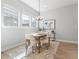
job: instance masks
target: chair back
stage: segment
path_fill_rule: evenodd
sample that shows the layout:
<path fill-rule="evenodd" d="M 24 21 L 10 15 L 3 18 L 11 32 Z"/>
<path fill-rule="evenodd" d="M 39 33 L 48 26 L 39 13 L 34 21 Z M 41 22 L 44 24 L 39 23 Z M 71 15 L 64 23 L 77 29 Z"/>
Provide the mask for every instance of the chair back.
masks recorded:
<path fill-rule="evenodd" d="M 29 45 L 30 47 L 30 42 L 31 44 L 30 39 L 26 39 L 26 47 L 27 49 Z"/>

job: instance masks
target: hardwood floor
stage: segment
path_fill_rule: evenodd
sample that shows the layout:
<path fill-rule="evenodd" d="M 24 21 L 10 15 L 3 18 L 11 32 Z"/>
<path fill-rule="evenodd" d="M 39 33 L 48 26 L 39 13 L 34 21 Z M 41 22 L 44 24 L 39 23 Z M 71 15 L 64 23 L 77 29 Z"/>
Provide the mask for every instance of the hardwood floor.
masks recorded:
<path fill-rule="evenodd" d="M 73 43 L 65 43 L 65 42 L 59 42 L 59 45 L 58 47 L 55 55 L 54 58 L 51 58 L 51 59 L 78 59 L 77 57 L 78 57 L 78 45 L 77 44 L 73 44 Z M 12 59 L 12 58 L 10 58 L 11 57 L 6 54 L 5 52 L 1 54 L 2 58 L 1 59 Z M 52 51 L 50 52 L 50 56 L 48 57 L 53 56 L 53 54 L 51 54 L 51 52 L 53 52 L 53 49 L 52 48 L 49 51 Z M 22 47 L 24 47 L 24 45 L 17 49 L 19 50 L 22 49 Z M 44 58 L 40 57 L 40 59 L 45 59 L 46 57 L 45 55 Z M 17 48 L 14 48 L 15 51 Z M 55 43 L 55 42 L 52 42 L 52 43 Z M 46 52 L 44 54 L 46 54 Z M 43 53 L 42 53 L 43 54 Z M 41 55 L 40 56 L 41 56 Z M 43 56 L 43 55 L 42 55 Z M 37 57 L 38 57 L 38 56 Z M 37 59 L 38 59 L 38 58 Z"/>
<path fill-rule="evenodd" d="M 79 45 L 70 43 L 60 42 L 60 44 L 57 51 L 55 56 L 54 59 L 78 59 L 78 46 Z"/>

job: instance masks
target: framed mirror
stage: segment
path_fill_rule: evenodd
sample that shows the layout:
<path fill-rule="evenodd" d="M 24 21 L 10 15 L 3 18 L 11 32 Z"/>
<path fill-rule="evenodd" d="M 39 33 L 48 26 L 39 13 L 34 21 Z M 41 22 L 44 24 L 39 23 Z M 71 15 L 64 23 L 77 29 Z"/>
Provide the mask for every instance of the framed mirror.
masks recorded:
<path fill-rule="evenodd" d="M 48 19 L 50 20 L 46 20 L 42 23 L 44 24 L 44 29 L 47 30 L 54 30 L 55 28 L 55 19 Z"/>

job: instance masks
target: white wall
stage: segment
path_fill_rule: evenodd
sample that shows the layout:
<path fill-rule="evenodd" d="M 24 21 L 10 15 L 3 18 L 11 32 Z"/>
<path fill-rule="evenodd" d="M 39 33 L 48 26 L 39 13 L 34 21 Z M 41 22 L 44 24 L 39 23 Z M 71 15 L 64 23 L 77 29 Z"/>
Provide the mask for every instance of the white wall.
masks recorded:
<path fill-rule="evenodd" d="M 36 29 L 20 28 L 22 27 L 12 28 L 7 28 L 3 27 L 3 24 L 2 26 L 1 30 L 2 28 L 1 35 L 1 47 L 2 51 L 7 50 L 5 49 L 11 48 L 19 44 L 20 42 L 21 44 L 23 40 L 24 41 L 25 38 L 24 37 L 25 32 L 27 34 L 34 32 L 35 32 Z M 33 16 L 33 17 L 38 15 L 38 12 L 33 9 L 27 5 L 23 3 L 19 0 L 2 0 L 2 7 L 3 5 L 3 4 L 7 4 L 11 6 L 17 10 L 19 12 L 24 12 L 26 15 Z M 2 21 L 3 23 L 3 18 Z"/>
<path fill-rule="evenodd" d="M 56 38 L 59 39 L 67 41 L 77 42 L 78 40 L 78 36 L 77 32 L 78 32 L 77 28 L 78 24 L 77 26 L 78 18 L 78 14 L 76 13 L 78 13 L 77 9 L 78 11 L 77 7 L 78 8 L 77 4 L 73 4 L 75 5 L 71 5 L 60 8 L 54 10 L 50 10 L 46 12 L 41 13 L 42 17 L 43 15 L 44 17 L 49 19 L 52 18 L 56 19 L 56 31 L 55 29 L 56 33 Z"/>

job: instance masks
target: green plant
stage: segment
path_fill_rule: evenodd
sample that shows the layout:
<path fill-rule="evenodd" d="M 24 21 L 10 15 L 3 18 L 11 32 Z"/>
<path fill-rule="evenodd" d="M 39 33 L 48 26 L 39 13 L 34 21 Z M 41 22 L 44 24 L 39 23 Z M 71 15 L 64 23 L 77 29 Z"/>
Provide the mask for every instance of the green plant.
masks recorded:
<path fill-rule="evenodd" d="M 38 31 L 42 31 L 41 27 L 40 29 L 39 27 Z"/>

